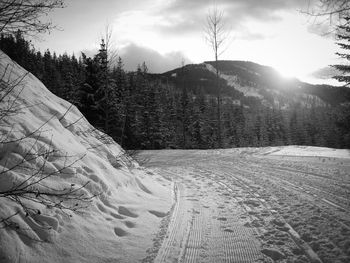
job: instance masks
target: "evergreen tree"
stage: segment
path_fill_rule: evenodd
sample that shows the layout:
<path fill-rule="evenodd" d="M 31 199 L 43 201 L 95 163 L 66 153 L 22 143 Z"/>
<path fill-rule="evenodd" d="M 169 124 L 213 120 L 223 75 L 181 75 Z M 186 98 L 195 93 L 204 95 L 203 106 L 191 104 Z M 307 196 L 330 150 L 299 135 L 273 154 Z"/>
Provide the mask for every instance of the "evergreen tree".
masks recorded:
<path fill-rule="evenodd" d="M 342 42 L 337 43 L 343 50 L 344 48 L 344 53 L 336 53 L 337 55 L 346 60 L 344 64 L 336 65 L 332 66 L 334 67 L 342 72 L 342 75 L 334 76 L 334 78 L 341 82 L 345 82 L 345 86 L 350 86 L 350 52 L 349 54 L 350 46 L 350 16 L 347 16 L 344 18 L 345 22 L 343 25 L 338 26 L 338 32 L 337 36 Z M 337 124 L 338 127 L 341 131 L 342 136 L 343 140 L 343 147 L 347 147 L 350 148 L 350 113 L 349 106 L 343 107 L 343 111 L 340 116 L 341 120 L 338 119 Z"/>
<path fill-rule="evenodd" d="M 113 107 L 114 94 L 113 89 L 115 86 L 109 77 L 108 59 L 108 55 L 105 42 L 102 37 L 101 41 L 99 53 L 95 57 L 98 62 L 99 71 L 98 80 L 99 78 L 98 88 L 95 94 L 95 97 L 99 114 L 100 128 L 104 130 L 108 135 L 110 132 L 110 121 L 111 107 Z"/>
<path fill-rule="evenodd" d="M 181 71 L 181 77 L 180 75 L 181 82 L 180 86 L 183 88 L 181 88 L 182 92 L 181 97 L 182 115 L 182 119 L 181 117 L 182 125 L 182 132 L 183 142 L 182 147 L 185 148 L 187 143 L 186 138 L 187 128 L 189 124 L 188 115 L 188 105 L 189 101 L 187 89 L 186 85 L 186 81 L 185 76 L 186 72 L 185 68 L 184 63 L 183 63 Z"/>
<path fill-rule="evenodd" d="M 345 82 L 345 85 L 348 86 L 350 85 L 350 52 L 349 54 L 350 46 L 350 16 L 348 16 L 344 18 L 345 22 L 343 25 L 339 25 L 338 27 L 338 31 L 337 38 L 344 42 L 338 42 L 337 44 L 343 49 L 345 53 L 335 53 L 339 56 L 344 59 L 346 64 L 343 64 L 333 65 L 333 67 L 339 70 L 343 74 L 339 75 L 333 77 L 341 82 Z"/>
<path fill-rule="evenodd" d="M 82 52 L 82 63 L 84 66 L 85 79 L 85 83 L 80 87 L 80 93 L 79 91 L 80 97 L 81 107 L 80 109 L 89 122 L 96 127 L 98 123 L 99 118 L 97 102 L 95 98 L 95 95 L 100 85 L 99 75 L 100 69 L 99 64 L 95 57 L 94 59 L 88 57 Z"/>
<path fill-rule="evenodd" d="M 116 86 L 115 89 L 115 96 L 113 108 L 113 125 L 111 128 L 111 133 L 113 138 L 122 146 L 124 141 L 126 124 L 128 120 L 128 115 L 130 104 L 132 101 L 130 97 L 130 90 L 127 79 L 127 76 L 123 68 L 124 67 L 122 59 L 119 56 L 117 66 L 114 67 L 112 72 L 112 76 L 111 76 L 114 81 Z"/>
<path fill-rule="evenodd" d="M 183 67 L 184 71 L 179 70 L 176 78 L 149 74 L 145 63 L 139 66 L 136 72 L 125 73 L 121 58 L 114 64 L 109 63 L 108 49 L 103 41 L 98 54 L 91 58 L 82 53 L 79 58 L 65 54 L 58 56 L 50 51 L 36 52 L 29 42 L 23 39 L 19 31 L 17 35 L 0 36 L 0 48 L 8 54 L 24 67 L 40 78 L 50 91 L 78 106 L 87 119 L 96 127 L 104 130 L 126 149 L 191 148 L 215 148 L 220 146 L 218 133 L 220 133 L 217 118 L 218 101 L 215 91 L 210 91 L 207 85 L 201 83 L 194 85 L 193 74 L 189 72 L 190 66 Z M 284 104 L 291 105 L 287 108 L 270 108 L 251 97 L 231 97 L 226 94 L 221 104 L 222 137 L 221 146 L 228 147 L 261 146 L 294 144 L 346 148 L 350 148 L 350 109 L 345 103 L 336 107 L 322 105 L 312 96 L 304 103 L 294 103 L 288 99 Z M 186 73 L 186 81 L 184 86 L 184 73 Z M 215 80 L 209 86 L 215 86 Z M 341 56 L 348 60 L 348 55 Z"/>
<path fill-rule="evenodd" d="M 57 63 L 57 57 L 55 53 L 51 56 L 51 52 L 47 49 L 44 54 L 43 59 L 44 72 L 42 81 L 48 89 L 58 96 L 61 96 L 60 91 L 60 84 L 62 83 L 61 76 L 58 70 Z"/>

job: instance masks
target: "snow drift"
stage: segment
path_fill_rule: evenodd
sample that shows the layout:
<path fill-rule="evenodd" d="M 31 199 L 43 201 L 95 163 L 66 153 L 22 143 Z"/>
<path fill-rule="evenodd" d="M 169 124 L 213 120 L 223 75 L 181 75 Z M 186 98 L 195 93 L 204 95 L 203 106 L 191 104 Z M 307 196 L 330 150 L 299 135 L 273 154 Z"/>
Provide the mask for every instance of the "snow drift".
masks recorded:
<path fill-rule="evenodd" d="M 270 155 L 283 156 L 294 156 L 313 157 L 317 157 L 338 158 L 350 158 L 350 151 L 347 149 L 338 149 L 322 147 L 308 146 L 287 146 L 283 147 L 271 147 Z"/>
<path fill-rule="evenodd" d="M 96 130 L 89 124 L 76 107 L 52 94 L 35 76 L 27 72 L 0 51 L 0 75 L 2 87 L 11 86 L 11 83 L 18 83 L 7 97 L 1 104 L 1 109 L 11 108 L 16 110 L 1 119 L 0 134 L 2 139 L 0 147 L 0 193 L 26 181 L 33 171 L 40 171 L 41 175 L 51 174 L 37 185 L 46 189 L 68 189 L 73 186 L 78 188 L 88 183 L 81 191 L 84 196 L 95 196 L 88 204 L 78 211 L 67 211 L 27 200 L 26 205 L 41 212 L 36 215 L 28 216 L 18 203 L 6 197 L 0 197 L 0 262 L 134 262 L 147 257 L 146 250 L 152 247 L 154 238 L 159 229 L 162 218 L 170 209 L 172 198 L 169 182 L 141 168 L 124 153 L 123 149 L 109 137 Z M 14 215 L 10 221 L 14 225 L 5 225 L 2 220 Z M 26 167 L 19 165 L 25 163 Z"/>

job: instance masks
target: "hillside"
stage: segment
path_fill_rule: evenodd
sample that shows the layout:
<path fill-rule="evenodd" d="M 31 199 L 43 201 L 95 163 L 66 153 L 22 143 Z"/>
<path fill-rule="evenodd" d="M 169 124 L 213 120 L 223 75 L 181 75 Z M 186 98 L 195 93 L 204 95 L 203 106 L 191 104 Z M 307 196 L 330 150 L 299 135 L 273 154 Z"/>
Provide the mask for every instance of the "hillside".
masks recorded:
<path fill-rule="evenodd" d="M 218 67 L 220 74 L 220 79 L 223 95 L 228 96 L 240 100 L 244 103 L 244 97 L 254 97 L 266 105 L 273 106 L 289 107 L 291 103 L 301 103 L 307 105 L 312 102 L 318 105 L 325 105 L 329 104 L 334 106 L 343 103 L 350 102 L 350 89 L 343 87 L 337 87 L 326 85 L 315 85 L 299 81 L 297 78 L 283 78 L 277 71 L 270 67 L 247 61 L 218 61 Z M 172 78 L 175 80 L 176 76 L 185 76 L 187 86 L 193 89 L 197 86 L 212 87 L 206 89 L 208 93 L 214 94 L 215 90 L 213 89 L 215 81 L 215 62 L 208 61 L 201 64 L 186 65 L 184 69 L 180 68 L 161 74 L 161 76 Z"/>
<path fill-rule="evenodd" d="M 1 52 L 0 67 L 1 84 L 0 135 L 0 262 L 135 262 L 147 257 L 152 257 L 152 252 L 145 252 L 153 247 L 162 219 L 168 212 L 172 203 L 170 182 L 140 168 L 136 162 L 126 155 L 123 149 L 108 136 L 93 128 L 76 107 L 54 95 L 33 75 L 26 71 Z"/>

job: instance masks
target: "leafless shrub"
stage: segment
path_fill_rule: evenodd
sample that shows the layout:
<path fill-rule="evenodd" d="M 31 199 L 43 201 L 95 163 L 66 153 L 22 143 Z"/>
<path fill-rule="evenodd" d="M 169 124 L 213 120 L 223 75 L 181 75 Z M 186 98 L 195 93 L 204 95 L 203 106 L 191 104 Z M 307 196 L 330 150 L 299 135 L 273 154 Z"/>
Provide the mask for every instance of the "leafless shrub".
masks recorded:
<path fill-rule="evenodd" d="M 20 228 L 13 220 L 22 210 L 26 217 L 32 217 L 36 215 L 40 215 L 42 210 L 37 207 L 48 208 L 58 208 L 65 214 L 82 210 L 87 207 L 92 200 L 96 195 L 89 194 L 85 189 L 89 182 L 80 185 L 60 179 L 63 174 L 65 178 L 74 178 L 76 174 L 76 164 L 86 156 L 71 156 L 55 148 L 52 139 L 47 140 L 47 133 L 44 129 L 48 122 L 57 116 L 52 116 L 36 129 L 21 137 L 15 134 L 20 132 L 10 121 L 9 117 L 21 114 L 26 107 L 21 104 L 20 95 L 25 87 L 25 80 L 28 73 L 14 78 L 14 66 L 8 63 L 0 77 L 0 127 L 2 127 L 0 134 L 0 182 L 8 182 L 0 186 L 0 200 L 5 199 L 10 200 L 13 206 L 19 206 L 20 210 L 12 214 L 0 217 L 0 228 L 7 227 Z M 61 187 L 52 187 L 48 182 L 48 178 L 58 181 Z M 51 160 L 56 160 L 62 164 L 58 168 L 51 165 Z M 70 109 L 69 107 L 62 117 L 64 117 Z M 35 107 L 34 104 L 28 107 Z M 41 141 L 45 139 L 44 143 Z"/>
<path fill-rule="evenodd" d="M 126 155 L 127 153 L 129 157 L 136 161 L 139 165 L 143 166 L 147 164 L 148 163 L 150 159 L 141 155 L 141 150 L 126 150 Z"/>

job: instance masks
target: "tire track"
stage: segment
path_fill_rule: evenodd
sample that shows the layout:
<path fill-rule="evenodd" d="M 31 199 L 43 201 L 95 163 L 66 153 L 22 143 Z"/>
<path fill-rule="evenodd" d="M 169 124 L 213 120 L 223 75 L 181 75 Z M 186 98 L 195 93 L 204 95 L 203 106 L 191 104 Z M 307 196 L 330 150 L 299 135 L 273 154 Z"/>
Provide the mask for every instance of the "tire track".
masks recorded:
<path fill-rule="evenodd" d="M 236 199 L 232 198 L 232 190 L 214 181 L 208 174 L 214 174 L 215 171 L 211 171 L 204 175 L 200 170 L 187 169 L 187 174 L 192 178 L 182 177 L 186 172 L 178 169 L 172 170 L 167 169 L 161 172 L 167 173 L 167 177 L 173 177 L 177 182 L 178 188 L 177 200 L 169 226 L 167 235 L 159 252 L 155 262 L 232 262 L 254 262 L 263 257 L 260 251 L 260 244 L 257 240 L 252 229 L 244 227 L 244 221 L 237 216 L 245 212 L 243 211 L 238 204 Z M 201 190 L 205 187 L 208 187 L 209 184 L 211 189 Z M 232 210 L 239 214 L 233 215 Z M 189 226 L 180 228 L 185 224 Z M 177 250 L 176 254 L 173 250 Z M 184 233 L 179 234 L 179 231 Z"/>
<path fill-rule="evenodd" d="M 180 257 L 181 253 L 181 249 L 184 249 L 181 245 L 183 240 L 187 238 L 183 234 L 188 232 L 185 230 L 188 229 L 186 220 L 189 216 L 185 210 L 185 206 L 183 206 L 183 197 L 185 193 L 185 189 L 181 184 L 175 183 L 174 185 L 175 201 L 175 205 L 173 210 L 171 219 L 169 224 L 167 233 L 162 245 L 154 262 L 160 262 L 158 263 L 167 262 L 171 262 L 175 259 Z"/>
<path fill-rule="evenodd" d="M 350 262 L 349 248 L 348 244 L 350 236 L 349 203 L 350 191 L 349 160 L 294 158 L 284 158 L 258 155 L 261 150 L 249 149 L 230 149 L 228 150 L 202 151 L 174 151 L 168 158 L 161 152 L 157 152 L 162 158 L 160 173 L 166 170 L 165 174 L 184 186 L 187 195 L 200 201 L 188 201 L 189 215 L 182 221 L 189 226 L 180 228 L 182 238 L 187 235 L 187 239 L 178 246 L 187 248 L 181 250 L 181 257 L 173 261 L 180 262 L 256 262 L 307 262 L 323 260 L 325 262 Z M 252 243 L 238 237 L 245 235 L 257 242 L 257 248 L 250 251 L 249 246 L 253 247 Z M 264 257 L 259 251 L 264 250 Z M 198 203 L 202 209 L 198 209 Z"/>
<path fill-rule="evenodd" d="M 327 213 L 328 215 L 326 220 L 329 220 L 337 223 L 341 227 L 349 232 L 349 226 L 348 226 L 336 218 L 334 218 L 334 214 L 330 213 L 329 211 L 324 209 L 324 203 L 327 203 L 328 207 L 332 206 L 342 210 L 345 209 L 323 198 L 316 198 L 315 200 L 315 195 L 307 191 L 303 188 L 294 185 L 284 180 L 280 180 L 277 179 L 273 182 L 278 182 L 278 189 L 284 189 L 287 194 L 291 190 L 290 186 L 299 193 L 310 196 L 312 201 L 314 202 L 313 205 L 323 210 L 323 214 Z M 320 258 L 307 243 L 303 241 L 300 235 L 288 224 L 285 225 L 289 228 L 289 233 L 295 242 L 304 252 L 309 257 L 310 261 L 321 262 Z M 336 247 L 335 243 L 328 241 L 329 247 Z M 321 207 L 318 203 L 322 202 L 323 204 Z M 255 174 L 251 170 L 250 173 Z M 319 201 L 316 204 L 315 201 Z"/>
<path fill-rule="evenodd" d="M 268 214 L 268 221 L 271 222 L 277 218 L 282 219 L 281 226 L 283 225 L 287 228 L 286 230 L 294 241 L 297 246 L 304 251 L 304 252 L 308 257 L 311 262 L 322 262 L 318 255 L 314 252 L 310 246 L 303 242 L 299 235 L 283 218 L 283 216 L 278 213 L 272 213 L 273 210 L 269 203 L 259 197 L 261 196 L 252 191 L 252 187 L 248 184 L 239 178 L 231 172 L 231 173 L 225 175 L 230 176 L 224 178 L 229 178 L 234 180 L 236 184 L 238 184 L 249 193 L 249 197 L 257 197 L 252 200 L 259 202 L 260 205 L 265 208 L 265 210 Z M 260 211 L 255 211 L 255 206 L 252 208 L 246 205 L 242 205 L 249 214 L 253 214 L 252 213 L 256 214 Z M 232 186 L 225 181 L 218 180 L 218 183 L 232 190 Z M 244 261 L 246 257 L 239 259 L 239 262 L 252 262 L 250 261 Z M 226 173 L 228 172 L 224 172 L 224 174 Z"/>

